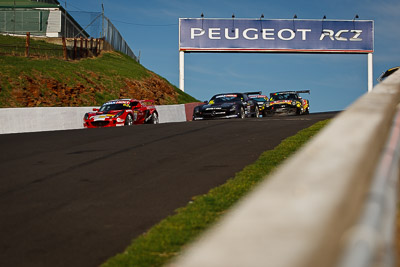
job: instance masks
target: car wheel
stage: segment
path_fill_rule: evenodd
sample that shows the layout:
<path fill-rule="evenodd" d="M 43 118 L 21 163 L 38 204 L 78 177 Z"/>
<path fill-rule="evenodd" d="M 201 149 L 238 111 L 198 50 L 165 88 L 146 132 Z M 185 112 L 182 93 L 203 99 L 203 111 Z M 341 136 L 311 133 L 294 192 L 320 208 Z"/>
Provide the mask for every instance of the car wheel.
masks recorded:
<path fill-rule="evenodd" d="M 255 113 L 255 117 L 258 118 L 259 118 L 260 112 L 259 114 L 259 109 L 256 105 Z"/>
<path fill-rule="evenodd" d="M 133 121 L 132 116 L 131 114 L 128 114 L 125 120 L 125 126 L 131 126 L 133 125 Z"/>
<path fill-rule="evenodd" d="M 238 114 L 238 118 L 243 119 L 245 118 L 245 112 L 243 107 L 240 107 L 239 113 Z"/>
<path fill-rule="evenodd" d="M 158 124 L 159 122 L 158 114 L 155 112 L 151 115 L 150 122 L 149 120 L 150 124 Z"/>

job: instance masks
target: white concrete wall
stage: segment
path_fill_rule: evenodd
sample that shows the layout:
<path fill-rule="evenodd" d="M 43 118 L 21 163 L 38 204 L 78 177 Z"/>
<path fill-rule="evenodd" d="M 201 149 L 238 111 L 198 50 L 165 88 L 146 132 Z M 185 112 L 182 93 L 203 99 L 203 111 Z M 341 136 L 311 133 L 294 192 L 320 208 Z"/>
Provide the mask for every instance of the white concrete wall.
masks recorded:
<path fill-rule="evenodd" d="M 31 132 L 76 129 L 83 128 L 83 117 L 86 112 L 90 112 L 95 107 L 37 107 L 33 108 L 0 108 L 0 134 L 14 133 Z M 162 105 L 160 106 L 156 106 L 159 116 L 160 123 L 175 122 L 179 122 L 186 121 L 185 109 L 185 105 Z"/>
<path fill-rule="evenodd" d="M 42 131 L 47 131 L 83 128 L 83 117 L 86 112 L 92 111 L 93 107 L 37 107 L 35 108 L 4 108 L 0 109 L 0 134 L 9 133 L 33 132 Z"/>

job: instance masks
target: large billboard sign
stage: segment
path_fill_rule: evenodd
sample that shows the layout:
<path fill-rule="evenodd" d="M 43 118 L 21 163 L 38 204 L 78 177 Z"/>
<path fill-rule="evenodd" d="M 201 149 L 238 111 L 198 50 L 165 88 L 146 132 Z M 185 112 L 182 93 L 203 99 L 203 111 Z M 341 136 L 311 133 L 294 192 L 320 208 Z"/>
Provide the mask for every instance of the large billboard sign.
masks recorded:
<path fill-rule="evenodd" d="M 374 49 L 374 28 L 373 21 L 357 20 L 300 20 L 296 19 L 286 20 L 248 19 L 225 19 L 183 18 L 179 20 L 179 49 L 183 52 L 273 52 L 338 53 L 372 53 Z"/>

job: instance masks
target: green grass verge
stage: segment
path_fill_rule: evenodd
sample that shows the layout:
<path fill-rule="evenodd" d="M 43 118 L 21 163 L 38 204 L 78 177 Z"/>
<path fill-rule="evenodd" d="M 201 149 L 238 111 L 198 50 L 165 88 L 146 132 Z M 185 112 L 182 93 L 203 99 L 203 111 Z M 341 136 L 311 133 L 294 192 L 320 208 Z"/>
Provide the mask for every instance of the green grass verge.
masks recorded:
<path fill-rule="evenodd" d="M 267 175 L 302 146 L 328 123 L 329 119 L 317 123 L 310 127 L 300 131 L 295 135 L 286 139 L 274 149 L 263 153 L 256 162 L 246 167 L 233 178 L 229 180 L 224 184 L 209 191 L 207 194 L 195 197 L 187 206 L 176 210 L 176 214 L 168 217 L 150 229 L 149 231 L 135 239 L 129 247 L 122 253 L 115 256 L 102 265 L 102 267 L 123 266 L 161 266 L 178 254 L 182 247 L 190 242 L 211 225 L 235 203 L 244 195 L 248 192 Z"/>

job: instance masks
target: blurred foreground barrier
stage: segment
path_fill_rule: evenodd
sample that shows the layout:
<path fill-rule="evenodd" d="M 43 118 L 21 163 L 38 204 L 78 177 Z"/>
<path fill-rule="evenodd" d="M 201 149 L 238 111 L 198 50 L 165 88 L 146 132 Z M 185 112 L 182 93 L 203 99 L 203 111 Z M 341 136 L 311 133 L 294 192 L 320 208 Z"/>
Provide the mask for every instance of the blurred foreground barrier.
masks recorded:
<path fill-rule="evenodd" d="M 327 267 L 394 266 L 393 249 L 397 200 L 397 187 L 399 156 L 400 117 L 396 117 L 400 100 L 400 70 L 374 88 L 372 92 L 363 96 L 334 120 L 304 147 L 230 211 L 213 227 L 185 250 L 170 266 L 177 267 L 210 267 L 214 266 L 239 267 L 265 266 L 278 267 Z"/>

